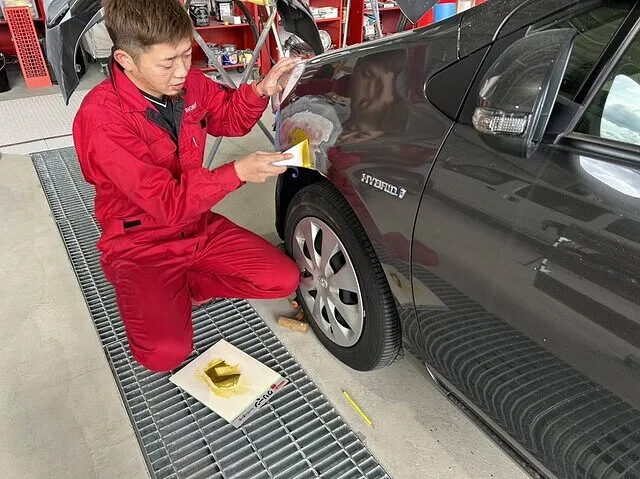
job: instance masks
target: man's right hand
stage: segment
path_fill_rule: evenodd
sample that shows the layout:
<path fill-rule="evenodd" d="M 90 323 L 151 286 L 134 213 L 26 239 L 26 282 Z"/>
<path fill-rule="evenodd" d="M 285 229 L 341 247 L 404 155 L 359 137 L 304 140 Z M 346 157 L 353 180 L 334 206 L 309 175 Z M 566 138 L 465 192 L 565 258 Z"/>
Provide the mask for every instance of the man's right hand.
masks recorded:
<path fill-rule="evenodd" d="M 262 152 L 255 152 L 235 162 L 234 166 L 238 177 L 242 182 L 261 183 L 265 182 L 269 177 L 276 176 L 285 172 L 287 167 L 281 167 L 275 166 L 271 163 L 289 159 L 293 156 L 290 154 Z"/>

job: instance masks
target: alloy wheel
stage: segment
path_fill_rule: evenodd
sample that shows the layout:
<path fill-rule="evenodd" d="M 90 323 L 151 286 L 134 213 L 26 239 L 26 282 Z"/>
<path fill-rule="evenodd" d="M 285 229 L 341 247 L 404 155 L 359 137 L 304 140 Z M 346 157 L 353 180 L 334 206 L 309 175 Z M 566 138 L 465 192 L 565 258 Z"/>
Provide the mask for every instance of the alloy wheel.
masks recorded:
<path fill-rule="evenodd" d="M 364 320 L 364 312 L 360 287 L 353 264 L 344 246 L 334 231 L 323 221 L 314 217 L 304 217 L 296 226 L 294 231 L 293 256 L 302 271 L 300 289 L 305 302 L 312 314 L 314 320 L 328 338 L 336 344 L 343 347 L 350 347 L 356 344 L 361 337 Z"/>

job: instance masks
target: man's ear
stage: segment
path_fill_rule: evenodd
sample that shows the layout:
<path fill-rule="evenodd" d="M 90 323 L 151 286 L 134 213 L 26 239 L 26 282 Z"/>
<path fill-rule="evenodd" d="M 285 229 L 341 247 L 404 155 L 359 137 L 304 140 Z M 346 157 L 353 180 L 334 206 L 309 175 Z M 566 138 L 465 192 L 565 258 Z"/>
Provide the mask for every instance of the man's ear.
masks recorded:
<path fill-rule="evenodd" d="M 118 62 L 122 67 L 126 71 L 130 71 L 134 70 L 136 66 L 133 58 L 128 53 L 121 49 L 116 49 L 113 54 L 114 60 Z"/>

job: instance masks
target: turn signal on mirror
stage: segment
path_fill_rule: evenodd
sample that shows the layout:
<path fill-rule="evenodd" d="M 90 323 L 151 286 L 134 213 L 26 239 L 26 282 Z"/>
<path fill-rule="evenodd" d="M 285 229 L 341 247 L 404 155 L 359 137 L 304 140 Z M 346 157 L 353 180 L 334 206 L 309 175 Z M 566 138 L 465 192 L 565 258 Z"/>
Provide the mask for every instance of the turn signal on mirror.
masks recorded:
<path fill-rule="evenodd" d="M 496 110 L 483 107 L 479 107 L 475 109 L 473 116 L 473 125 L 479 132 L 488 134 L 499 135 L 520 136 L 525 133 L 530 114 L 506 112 L 501 110 Z"/>

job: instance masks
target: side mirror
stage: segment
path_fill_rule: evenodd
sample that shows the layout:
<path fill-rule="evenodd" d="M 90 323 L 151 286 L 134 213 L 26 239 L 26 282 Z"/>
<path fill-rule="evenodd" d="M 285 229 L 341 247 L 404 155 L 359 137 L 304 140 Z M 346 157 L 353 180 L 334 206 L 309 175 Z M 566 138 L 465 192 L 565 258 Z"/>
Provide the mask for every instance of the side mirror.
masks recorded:
<path fill-rule="evenodd" d="M 534 33 L 519 40 L 509 47 L 503 53 L 488 70 L 481 82 L 477 107 L 473 116 L 473 124 L 485 143 L 499 151 L 525 158 L 529 157 L 536 151 L 543 137 L 565 73 L 573 46 L 576 33 L 573 29 L 558 29 Z"/>

